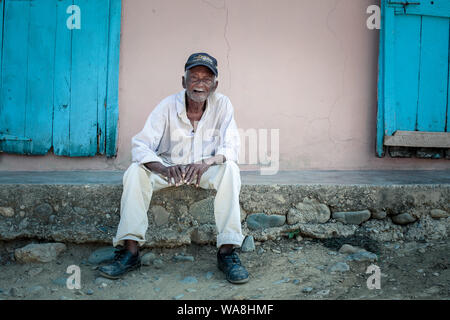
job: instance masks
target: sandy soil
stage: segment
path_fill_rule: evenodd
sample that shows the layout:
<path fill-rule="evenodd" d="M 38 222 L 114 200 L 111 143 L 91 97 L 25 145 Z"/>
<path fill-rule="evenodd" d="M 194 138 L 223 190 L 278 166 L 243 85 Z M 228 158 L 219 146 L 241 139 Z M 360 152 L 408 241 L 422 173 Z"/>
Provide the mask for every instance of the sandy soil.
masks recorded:
<path fill-rule="evenodd" d="M 213 299 L 257 300 L 280 299 L 292 300 L 311 299 L 450 299 L 449 241 L 397 243 L 379 243 L 364 239 L 336 239 L 324 241 L 287 239 L 283 238 L 279 241 L 269 241 L 256 245 L 255 251 L 240 254 L 241 260 L 250 272 L 250 281 L 242 285 L 229 284 L 216 265 L 216 248 L 212 246 L 200 246 L 194 245 L 173 249 L 154 249 L 141 252 L 153 251 L 164 263 L 163 267 L 145 266 L 126 275 L 120 280 L 101 280 L 96 266 L 86 263 L 90 253 L 105 245 L 81 245 L 67 244 L 67 249 L 54 262 L 21 264 L 14 261 L 14 250 L 24 246 L 32 241 L 20 241 L 0 243 L 0 299 L 56 299 L 90 299 L 192 299 L 196 300 Z M 363 247 L 379 256 L 375 263 L 381 270 L 381 289 L 368 289 L 367 280 L 371 274 L 365 274 L 370 262 L 345 261 L 346 255 L 337 251 L 345 243 Z M 81 290 L 68 289 L 61 280 L 70 275 L 65 272 L 70 265 L 79 265 L 81 272 Z M 330 272 L 329 268 L 338 262 L 346 262 L 351 270 L 343 272 Z M 194 262 L 174 262 L 173 256 L 180 253 L 193 256 Z M 185 277 L 195 277 L 196 283 L 183 283 Z"/>

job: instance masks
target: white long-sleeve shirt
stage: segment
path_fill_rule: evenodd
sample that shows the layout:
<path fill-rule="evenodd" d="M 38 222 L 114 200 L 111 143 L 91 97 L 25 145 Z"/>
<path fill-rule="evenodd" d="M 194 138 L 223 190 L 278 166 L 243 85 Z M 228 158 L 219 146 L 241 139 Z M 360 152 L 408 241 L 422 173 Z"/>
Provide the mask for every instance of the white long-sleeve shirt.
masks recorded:
<path fill-rule="evenodd" d="M 142 131 L 132 138 L 132 161 L 141 164 L 149 162 L 159 162 L 167 166 L 179 164 L 190 164 L 220 154 L 224 155 L 227 160 L 238 161 L 240 144 L 240 138 L 234 118 L 234 110 L 229 98 L 219 93 L 214 93 L 208 98 L 205 110 L 195 130 L 187 116 L 185 104 L 185 89 L 175 94 L 170 96 L 161 101 L 149 116 Z"/>

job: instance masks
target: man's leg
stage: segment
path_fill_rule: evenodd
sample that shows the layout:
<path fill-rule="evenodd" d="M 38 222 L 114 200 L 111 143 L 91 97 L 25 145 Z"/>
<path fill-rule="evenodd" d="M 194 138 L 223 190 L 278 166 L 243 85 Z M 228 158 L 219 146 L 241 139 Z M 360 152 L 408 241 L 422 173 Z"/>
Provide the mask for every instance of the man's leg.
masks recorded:
<path fill-rule="evenodd" d="M 232 161 L 226 161 L 224 164 L 212 166 L 201 176 L 200 187 L 207 189 L 215 189 L 217 192 L 214 202 L 214 214 L 218 233 L 217 238 L 217 246 L 219 249 L 217 256 L 219 268 L 226 274 L 227 280 L 233 283 L 244 283 L 248 281 L 248 271 L 242 266 L 237 254 L 233 249 L 237 247 L 240 247 L 244 238 L 241 227 L 240 214 L 239 195 L 241 186 L 240 171 L 236 163 Z"/>
<path fill-rule="evenodd" d="M 148 220 L 147 213 L 153 192 L 168 186 L 168 183 L 160 176 L 151 172 L 138 164 L 132 163 L 123 176 L 123 190 L 120 209 L 120 220 L 116 235 L 113 239 L 113 247 L 119 246 L 125 247 L 118 252 L 115 263 L 100 268 L 100 273 L 106 277 L 115 278 L 139 266 L 140 262 L 138 246 L 142 246 L 145 242 L 145 236 L 148 226 Z"/>

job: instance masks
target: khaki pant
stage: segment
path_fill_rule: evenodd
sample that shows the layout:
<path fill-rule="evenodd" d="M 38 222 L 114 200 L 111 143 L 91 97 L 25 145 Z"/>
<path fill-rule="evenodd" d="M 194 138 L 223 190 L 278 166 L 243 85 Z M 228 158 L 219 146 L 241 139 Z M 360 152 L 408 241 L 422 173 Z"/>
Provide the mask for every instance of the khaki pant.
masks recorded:
<path fill-rule="evenodd" d="M 148 220 L 147 213 L 153 192 L 170 186 L 168 182 L 159 175 L 148 170 L 142 165 L 134 163 L 126 171 L 123 178 L 123 191 L 121 201 L 121 215 L 116 237 L 113 238 L 113 246 L 123 245 L 125 240 L 136 240 L 141 247 L 145 242 L 145 236 L 148 226 Z M 200 182 L 200 187 L 206 189 L 215 189 L 217 192 L 214 202 L 214 212 L 217 231 L 217 248 L 224 244 L 231 244 L 236 247 L 240 247 L 243 240 L 240 218 L 239 196 L 241 184 L 239 168 L 235 162 L 231 161 L 226 161 L 225 163 L 211 166 L 202 176 Z"/>

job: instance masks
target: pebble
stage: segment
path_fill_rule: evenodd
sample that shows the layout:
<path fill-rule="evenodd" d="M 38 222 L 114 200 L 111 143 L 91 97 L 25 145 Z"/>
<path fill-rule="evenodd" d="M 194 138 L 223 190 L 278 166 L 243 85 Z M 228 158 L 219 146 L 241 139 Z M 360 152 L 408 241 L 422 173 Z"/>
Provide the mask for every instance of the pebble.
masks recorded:
<path fill-rule="evenodd" d="M 14 254 L 16 261 L 23 263 L 37 262 L 41 262 L 46 263 L 55 260 L 60 253 L 66 250 L 66 246 L 62 243 L 47 243 L 39 244 L 31 243 L 24 247 L 15 250 Z"/>
<path fill-rule="evenodd" d="M 304 287 L 302 290 L 302 292 L 307 293 L 309 293 L 313 291 L 313 288 L 311 287 Z"/>
<path fill-rule="evenodd" d="M 281 251 L 276 249 L 272 249 L 272 250 L 274 253 L 281 254 Z"/>
<path fill-rule="evenodd" d="M 195 293 L 197 290 L 193 288 L 189 288 L 185 290 L 190 293 Z"/>
<path fill-rule="evenodd" d="M 418 269 L 417 271 L 418 273 L 422 273 L 425 271 L 422 269 Z"/>
<path fill-rule="evenodd" d="M 192 256 L 186 256 L 183 254 L 178 254 L 180 255 L 175 255 L 173 258 L 174 261 L 179 262 L 183 262 L 187 261 L 194 262 L 194 257 Z"/>
<path fill-rule="evenodd" d="M 155 286 L 154 291 L 158 293 L 161 291 L 161 288 L 157 287 L 156 288 Z"/>
<path fill-rule="evenodd" d="M 236 295 L 232 297 L 232 300 L 245 300 L 246 298 L 245 296 L 241 295 Z"/>
<path fill-rule="evenodd" d="M 31 294 L 37 294 L 45 289 L 44 288 L 44 287 L 37 285 L 38 286 L 34 286 L 27 289 L 27 292 Z"/>
<path fill-rule="evenodd" d="M 432 274 L 435 276 L 439 276 L 439 273 L 436 272 Z"/>
<path fill-rule="evenodd" d="M 328 295 L 330 292 L 330 290 L 321 290 L 317 292 L 317 295 L 324 296 Z"/>
<path fill-rule="evenodd" d="M 338 262 L 329 268 L 329 272 L 346 272 L 350 270 L 350 269 L 349 265 L 343 262 Z"/>
<path fill-rule="evenodd" d="M 141 261 L 142 265 L 146 266 L 150 266 L 155 260 L 157 257 L 154 253 L 150 252 L 145 254 L 144 254 L 141 259 Z"/>
<path fill-rule="evenodd" d="M 416 221 L 416 218 L 411 215 L 412 214 L 407 213 L 403 213 L 392 217 L 392 221 L 397 224 L 404 225 L 409 224 Z"/>
<path fill-rule="evenodd" d="M 273 282 L 273 284 L 278 284 L 287 283 L 291 280 L 288 278 L 283 278 L 283 279 Z"/>
<path fill-rule="evenodd" d="M 58 278 L 52 281 L 52 283 L 62 287 L 66 287 L 67 283 L 67 278 L 65 277 L 61 277 L 59 278 Z"/>
<path fill-rule="evenodd" d="M 10 289 L 8 294 L 10 295 L 8 296 L 15 297 L 23 297 L 23 296 L 19 291 L 17 288 L 14 287 Z"/>
<path fill-rule="evenodd" d="M 213 277 L 214 273 L 210 271 L 206 273 L 205 277 L 208 281 L 209 280 Z"/>
<path fill-rule="evenodd" d="M 265 252 L 264 248 L 260 247 L 259 247 L 257 251 L 258 254 L 260 255 L 264 253 Z"/>
<path fill-rule="evenodd" d="M 350 255 L 346 257 L 346 260 L 349 261 L 365 262 L 370 261 L 368 262 L 373 262 L 378 260 L 378 256 L 376 254 L 369 252 L 365 251 L 361 251 Z"/>
<path fill-rule="evenodd" d="M 172 299 L 175 300 L 179 300 L 184 297 L 184 294 L 180 294 L 178 295 L 173 297 Z"/>
<path fill-rule="evenodd" d="M 153 266 L 157 269 L 162 269 L 164 266 L 164 262 L 160 259 L 155 259 L 153 262 Z"/>
<path fill-rule="evenodd" d="M 104 288 L 103 284 L 104 284 L 108 285 L 113 283 L 113 280 L 102 277 L 99 277 L 95 279 L 94 283 L 97 285 L 102 285 Z"/>
<path fill-rule="evenodd" d="M 93 295 L 94 293 L 95 292 L 91 289 L 87 289 L 86 292 L 87 295 Z"/>
<path fill-rule="evenodd" d="M 294 279 L 293 282 L 293 284 L 297 284 L 296 285 L 300 283 L 300 280 L 296 279 Z"/>
<path fill-rule="evenodd" d="M 360 251 L 364 251 L 364 249 L 363 249 L 349 245 L 350 244 L 343 244 L 339 250 L 339 253 L 346 254 L 352 254 Z"/>
<path fill-rule="evenodd" d="M 182 283 L 189 284 L 194 284 L 198 283 L 198 281 L 195 277 L 189 276 L 187 278 L 186 276 L 183 280 L 179 281 Z"/>
<path fill-rule="evenodd" d="M 251 236 L 247 236 L 244 240 L 241 247 L 241 252 L 250 252 L 255 250 L 255 245 L 253 236 L 249 235 Z"/>
<path fill-rule="evenodd" d="M 256 213 L 254 214 L 250 214 L 247 218 L 246 222 L 249 229 L 253 230 L 270 228 L 275 227 L 279 227 L 285 224 L 286 220 L 286 216 L 282 215 L 269 215 L 262 213 Z"/>

